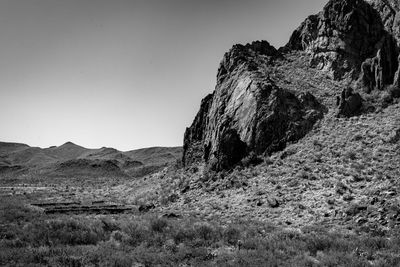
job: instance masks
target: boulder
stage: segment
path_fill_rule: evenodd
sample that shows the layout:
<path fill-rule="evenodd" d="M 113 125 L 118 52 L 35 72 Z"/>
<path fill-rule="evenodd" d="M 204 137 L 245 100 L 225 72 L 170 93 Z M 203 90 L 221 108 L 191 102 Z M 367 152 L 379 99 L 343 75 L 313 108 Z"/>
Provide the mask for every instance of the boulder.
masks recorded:
<path fill-rule="evenodd" d="M 360 114 L 362 110 L 363 106 L 363 100 L 359 93 L 353 93 L 353 92 L 352 88 L 348 88 L 344 90 L 343 89 L 339 102 L 339 110 L 337 116 L 340 117 L 351 117 Z"/>

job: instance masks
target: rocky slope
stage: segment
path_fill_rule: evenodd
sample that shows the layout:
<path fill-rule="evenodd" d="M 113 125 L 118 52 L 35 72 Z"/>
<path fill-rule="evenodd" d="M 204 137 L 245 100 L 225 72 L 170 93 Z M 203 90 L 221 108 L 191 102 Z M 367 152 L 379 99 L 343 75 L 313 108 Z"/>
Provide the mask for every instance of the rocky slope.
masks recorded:
<path fill-rule="evenodd" d="M 287 144 L 296 142 L 305 136 L 313 127 L 330 110 L 334 110 L 337 116 L 348 117 L 376 111 L 393 103 L 400 96 L 399 81 L 399 38 L 398 15 L 399 5 L 394 1 L 334 0 L 328 2 L 323 11 L 306 19 L 294 32 L 287 45 L 277 50 L 264 40 L 245 45 L 236 45 L 224 55 L 218 70 L 216 87 L 214 92 L 203 99 L 200 109 L 193 123 L 185 132 L 183 162 L 187 165 L 204 161 L 211 169 L 220 170 L 232 168 L 248 155 L 270 155 L 274 152 L 284 149 Z"/>
<path fill-rule="evenodd" d="M 400 183 L 399 179 L 400 171 L 396 163 L 400 161 L 400 104 L 396 103 L 378 113 L 371 113 L 349 118 L 337 118 L 334 111 L 327 114 L 309 134 L 298 142 L 287 146 L 284 150 L 266 158 L 262 164 L 247 168 L 237 167 L 231 172 L 213 172 L 200 165 L 173 175 L 165 173 L 158 190 L 169 196 L 171 201 L 164 205 L 160 204 L 159 209 L 177 213 L 197 214 L 210 219 L 219 218 L 225 221 L 234 221 L 242 218 L 274 223 L 294 227 L 316 224 L 353 229 L 361 228 L 368 231 L 382 231 L 394 227 L 400 227 Z"/>

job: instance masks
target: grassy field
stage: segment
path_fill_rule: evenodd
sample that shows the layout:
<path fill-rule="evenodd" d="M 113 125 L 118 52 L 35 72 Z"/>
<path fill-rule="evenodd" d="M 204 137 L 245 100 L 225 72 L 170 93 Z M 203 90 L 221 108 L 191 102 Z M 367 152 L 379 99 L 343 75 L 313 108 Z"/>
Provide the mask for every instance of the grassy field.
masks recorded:
<path fill-rule="evenodd" d="M 2 196 L 0 200 L 0 266 L 7 266 L 400 266 L 400 231 L 393 231 L 385 235 L 370 235 L 332 232 L 328 229 L 315 226 L 306 227 L 299 229 L 283 229 L 269 224 L 247 221 L 240 221 L 224 224 L 217 221 L 204 221 L 194 218 L 164 218 L 154 214 L 89 215 L 85 214 L 75 215 L 46 215 L 40 210 L 29 205 L 35 195 L 23 195 L 19 196 Z"/>

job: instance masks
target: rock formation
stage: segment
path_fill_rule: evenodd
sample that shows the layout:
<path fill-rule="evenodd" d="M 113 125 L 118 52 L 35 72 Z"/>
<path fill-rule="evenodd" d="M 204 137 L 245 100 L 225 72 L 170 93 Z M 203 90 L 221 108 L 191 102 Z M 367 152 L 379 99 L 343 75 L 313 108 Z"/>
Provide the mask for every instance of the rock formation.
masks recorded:
<path fill-rule="evenodd" d="M 311 65 L 321 70 L 329 72 L 332 78 L 341 79 L 348 77 L 359 80 L 360 85 L 368 93 L 374 90 L 383 90 L 385 86 L 396 82 L 395 77 L 398 70 L 398 41 L 400 37 L 394 27 L 397 12 L 385 1 L 371 1 L 372 5 L 362 0 L 345 0 L 335 1 L 331 0 L 319 14 L 308 17 L 294 33 L 286 47 L 287 49 L 304 50 L 312 55 Z"/>
<path fill-rule="evenodd" d="M 212 165 L 216 169 L 228 169 L 236 164 L 252 150 L 258 154 L 270 153 L 284 148 L 287 142 L 295 141 L 304 136 L 318 119 L 322 117 L 324 107 L 309 93 L 305 92 L 297 96 L 288 90 L 280 88 L 267 76 L 263 73 L 258 71 L 257 67 L 260 61 L 265 62 L 272 62 L 281 55 L 277 50 L 265 42 L 255 42 L 246 46 L 236 45 L 224 56 L 218 71 L 216 91 L 202 100 L 200 110 L 191 127 L 186 130 L 184 141 L 184 163 L 188 164 L 204 160 Z"/>
<path fill-rule="evenodd" d="M 295 72 L 285 71 L 284 66 L 289 64 L 291 55 L 298 53 L 307 55 L 301 65 L 313 68 L 321 73 L 325 73 L 324 79 L 331 79 L 335 81 L 346 81 L 350 88 L 342 88 L 342 95 L 337 94 L 338 100 L 337 117 L 349 117 L 358 115 L 365 110 L 363 98 L 360 94 L 368 94 L 374 91 L 383 91 L 390 86 L 389 93 L 399 93 L 399 49 L 400 39 L 399 22 L 399 5 L 396 1 L 370 0 L 331 0 L 320 13 L 310 16 L 295 30 L 286 46 L 277 50 L 264 40 L 245 45 L 236 45 L 224 55 L 218 70 L 216 87 L 214 92 L 203 99 L 200 110 L 191 126 L 185 131 L 183 161 L 185 165 L 203 161 L 218 170 L 231 168 L 251 152 L 258 155 L 271 153 L 283 149 L 287 143 L 297 141 L 309 132 L 317 120 L 323 117 L 326 107 L 305 87 L 293 87 L 293 80 L 307 80 L 313 77 L 294 76 L 291 81 L 283 80 L 285 76 L 293 76 Z M 319 86 L 315 82 L 312 87 Z"/>
<path fill-rule="evenodd" d="M 344 90 L 343 91 L 340 98 L 339 99 L 339 109 L 338 116 L 341 117 L 349 117 L 360 114 L 362 110 L 363 105 L 363 101 L 359 93 L 353 93 L 353 90 L 350 88 L 348 88 Z"/>

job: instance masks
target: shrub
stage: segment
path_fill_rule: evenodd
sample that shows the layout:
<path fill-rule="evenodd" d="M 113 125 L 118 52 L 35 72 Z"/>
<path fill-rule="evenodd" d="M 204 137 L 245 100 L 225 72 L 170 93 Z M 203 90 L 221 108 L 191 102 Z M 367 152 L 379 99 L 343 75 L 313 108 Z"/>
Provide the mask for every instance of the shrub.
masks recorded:
<path fill-rule="evenodd" d="M 80 221 L 73 219 L 68 219 L 66 220 L 61 220 L 39 221 L 28 225 L 24 237 L 26 241 L 36 246 L 51 245 L 83 245 L 96 244 L 100 241 L 106 239 L 106 236 L 102 228 L 97 226 L 88 224 L 84 221 Z"/>
<path fill-rule="evenodd" d="M 346 154 L 346 156 L 348 159 L 355 160 L 357 157 L 356 153 L 353 151 L 348 151 Z"/>
<path fill-rule="evenodd" d="M 128 235 L 128 239 L 126 241 L 129 245 L 136 246 L 137 246 L 144 242 L 150 235 L 148 228 L 144 225 L 140 223 L 135 222 L 127 224 L 123 227 L 123 231 Z"/>
<path fill-rule="evenodd" d="M 162 233 L 168 226 L 168 223 L 166 219 L 162 218 L 155 218 L 150 221 L 150 227 L 153 231 Z"/>
<path fill-rule="evenodd" d="M 224 238 L 228 244 L 235 245 L 236 245 L 241 236 L 241 232 L 239 228 L 235 226 L 230 225 L 224 230 L 223 234 Z"/>
<path fill-rule="evenodd" d="M 41 213 L 32 209 L 25 205 L 22 200 L 15 198 L 2 197 L 0 207 L 0 224 L 15 223 L 21 223 L 31 221 L 35 219 L 39 219 L 41 217 Z"/>
<path fill-rule="evenodd" d="M 215 233 L 213 228 L 210 224 L 206 223 L 197 223 L 194 225 L 195 231 L 196 233 L 199 238 L 206 241 L 214 239 L 213 238 Z"/>
<path fill-rule="evenodd" d="M 173 234 L 173 239 L 174 239 L 176 243 L 182 243 L 186 241 L 193 241 L 196 237 L 196 233 L 194 229 L 184 226 L 180 226 L 176 228 Z"/>

